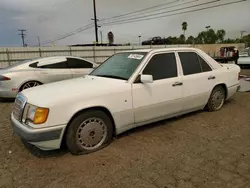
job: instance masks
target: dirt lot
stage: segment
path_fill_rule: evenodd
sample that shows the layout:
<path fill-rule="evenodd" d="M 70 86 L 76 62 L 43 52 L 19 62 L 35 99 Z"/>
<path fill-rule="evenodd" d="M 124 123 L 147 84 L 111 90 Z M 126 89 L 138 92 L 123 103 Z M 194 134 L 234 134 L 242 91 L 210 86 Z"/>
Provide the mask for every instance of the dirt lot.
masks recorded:
<path fill-rule="evenodd" d="M 52 187 L 114 188 L 118 187 L 125 188 L 139 188 L 143 187 L 148 188 L 197 187 L 214 188 L 218 187 L 243 188 L 250 188 L 250 93 L 238 93 L 233 99 L 226 103 L 221 111 L 211 113 L 207 112 L 199 112 L 187 115 L 183 117 L 161 122 L 131 131 L 121 136 L 105 149 L 95 153 L 83 156 L 73 156 L 65 151 L 55 152 L 45 158 L 38 158 L 31 154 L 24 146 L 18 137 L 13 136 L 9 116 L 11 111 L 12 103 L 0 103 L 0 187 Z M 250 74 L 250 70 L 244 70 L 244 74 Z"/>

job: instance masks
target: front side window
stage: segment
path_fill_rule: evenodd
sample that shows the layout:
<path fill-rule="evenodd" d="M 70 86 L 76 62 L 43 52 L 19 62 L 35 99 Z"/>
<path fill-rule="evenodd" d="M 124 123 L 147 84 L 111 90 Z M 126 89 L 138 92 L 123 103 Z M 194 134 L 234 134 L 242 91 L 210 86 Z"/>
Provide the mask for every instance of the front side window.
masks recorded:
<path fill-rule="evenodd" d="M 93 64 L 90 63 L 86 61 L 80 59 L 72 58 L 67 58 L 68 66 L 69 68 L 76 69 L 89 68 L 93 68 Z"/>
<path fill-rule="evenodd" d="M 127 80 L 130 78 L 136 69 L 140 64 L 147 54 L 146 52 L 126 52 L 122 53 L 118 53 L 112 56 L 108 59 L 96 69 L 92 72 L 89 74 L 95 76 L 113 78 Z"/>
<path fill-rule="evenodd" d="M 158 54 L 153 56 L 149 62 L 146 67 L 143 71 L 143 74 L 153 75 L 153 80 L 158 80 L 170 78 L 175 77 L 178 75 L 177 70 L 176 58 L 174 53 L 165 53 L 161 54 Z"/>

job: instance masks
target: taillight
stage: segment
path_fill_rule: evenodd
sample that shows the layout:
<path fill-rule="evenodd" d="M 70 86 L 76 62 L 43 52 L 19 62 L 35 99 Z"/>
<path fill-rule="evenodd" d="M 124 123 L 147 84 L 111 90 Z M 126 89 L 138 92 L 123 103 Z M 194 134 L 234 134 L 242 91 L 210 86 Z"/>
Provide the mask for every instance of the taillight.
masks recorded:
<path fill-rule="evenodd" d="M 0 81 L 5 81 L 12 80 L 8 77 L 0 75 Z"/>

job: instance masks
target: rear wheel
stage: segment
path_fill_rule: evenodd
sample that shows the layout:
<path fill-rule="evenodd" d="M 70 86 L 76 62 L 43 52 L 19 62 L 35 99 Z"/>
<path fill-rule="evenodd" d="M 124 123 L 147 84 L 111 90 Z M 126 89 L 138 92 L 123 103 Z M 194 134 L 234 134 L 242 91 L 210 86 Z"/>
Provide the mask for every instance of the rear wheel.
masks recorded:
<path fill-rule="evenodd" d="M 208 104 L 207 102 L 207 107 L 208 111 L 216 111 L 221 109 L 225 101 L 226 93 L 224 88 L 220 85 L 218 86 L 216 86 L 213 90 L 209 99 Z"/>
<path fill-rule="evenodd" d="M 113 124 L 110 117 L 105 113 L 103 111 L 97 110 L 90 110 L 85 112 L 84 112 L 75 117 L 72 122 L 67 126 L 69 126 L 66 133 L 66 144 L 70 152 L 75 155 L 80 154 L 85 154 L 93 152 L 101 149 L 105 147 L 110 143 L 111 143 L 113 136 Z"/>
<path fill-rule="evenodd" d="M 22 91 L 29 88 L 35 87 L 41 85 L 41 83 L 36 81 L 31 81 L 27 82 L 21 86 L 20 91 Z"/>

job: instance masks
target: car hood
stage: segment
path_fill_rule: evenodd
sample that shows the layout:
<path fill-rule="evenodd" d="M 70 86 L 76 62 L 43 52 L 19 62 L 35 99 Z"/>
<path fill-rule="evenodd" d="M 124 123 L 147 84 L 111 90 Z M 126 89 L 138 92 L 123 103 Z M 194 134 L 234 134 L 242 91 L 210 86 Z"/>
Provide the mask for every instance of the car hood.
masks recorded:
<path fill-rule="evenodd" d="M 80 99 L 83 100 L 89 99 L 103 95 L 107 95 L 113 92 L 119 92 L 124 88 L 124 84 L 129 84 L 124 80 L 107 78 L 92 76 L 86 76 L 84 77 L 60 81 L 43 85 L 25 90 L 20 93 L 27 98 L 28 103 L 42 107 L 49 107 L 57 104 L 62 102 Z"/>

